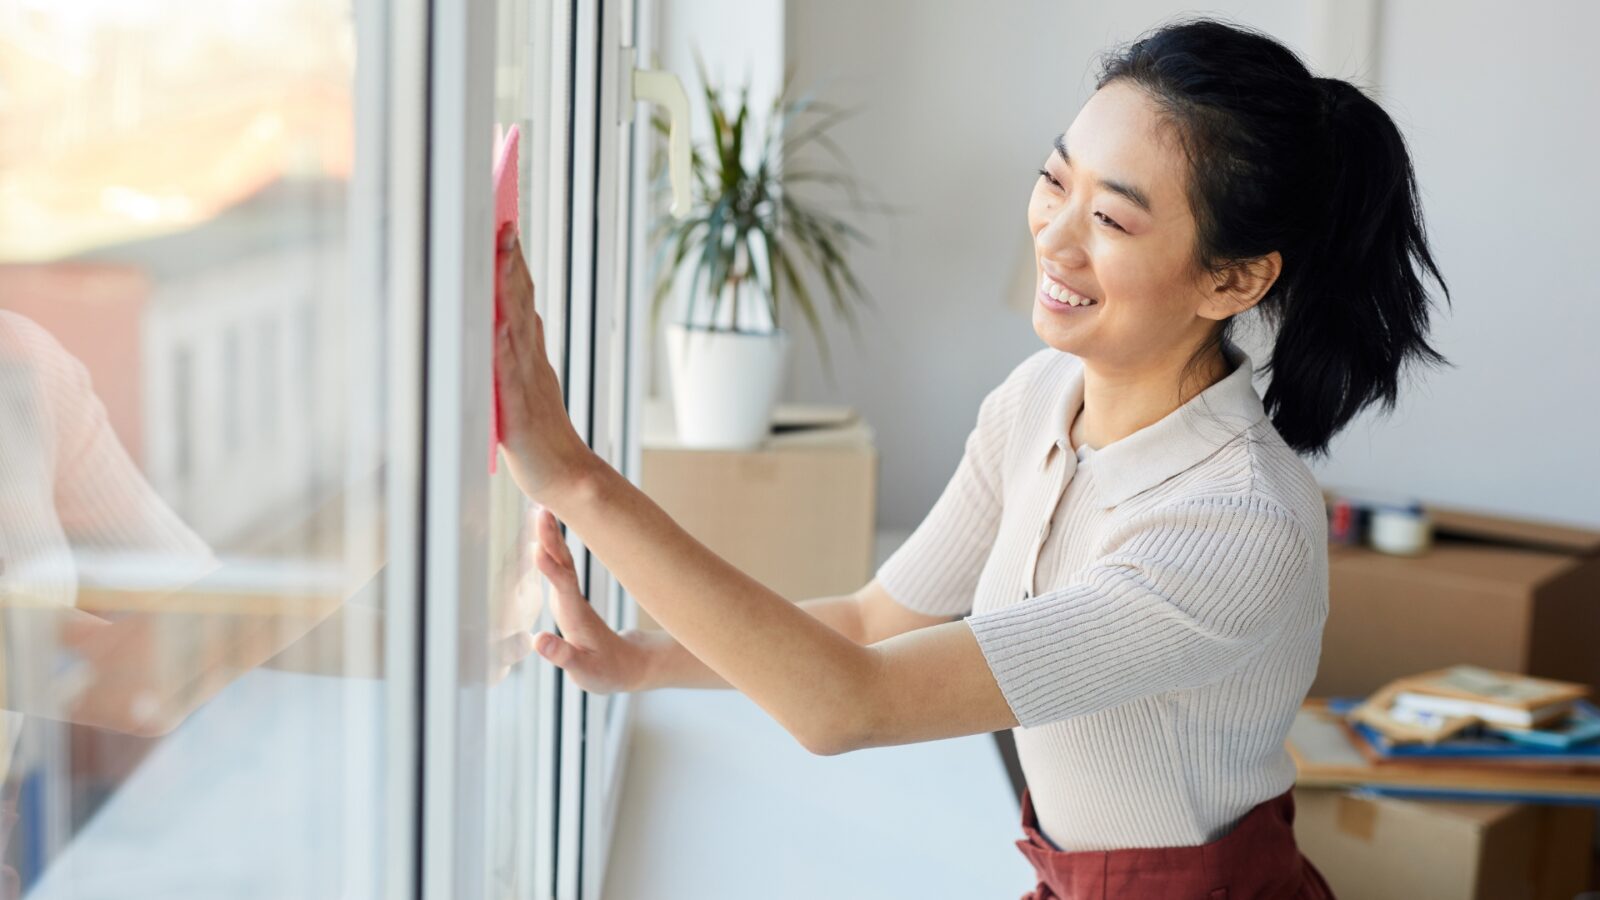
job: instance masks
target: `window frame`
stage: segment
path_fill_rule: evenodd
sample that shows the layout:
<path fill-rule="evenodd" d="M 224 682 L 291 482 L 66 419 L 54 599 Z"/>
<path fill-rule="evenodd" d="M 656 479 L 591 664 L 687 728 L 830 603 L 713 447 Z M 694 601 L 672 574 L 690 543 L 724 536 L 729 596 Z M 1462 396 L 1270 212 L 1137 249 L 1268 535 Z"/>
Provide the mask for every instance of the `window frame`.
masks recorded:
<path fill-rule="evenodd" d="M 413 0 L 426 5 L 427 67 L 426 155 L 425 278 L 419 366 L 425 436 L 419 462 L 422 497 L 411 526 L 422 534 L 416 717 L 420 803 L 416 897 L 483 897 L 489 861 L 480 803 L 487 787 L 480 762 L 488 718 L 487 690 L 455 676 L 460 671 L 482 671 L 482 647 L 458 641 L 460 633 L 488 628 L 482 603 L 461 600 L 487 597 L 493 548 L 484 528 L 507 485 L 486 475 L 489 375 L 493 292 L 491 191 L 487 171 L 492 147 L 497 11 L 494 4 L 462 4 L 449 0 Z M 630 299 L 641 279 L 630 267 L 644 230 L 631 218 L 634 175 L 645 163 L 632 152 L 636 135 L 648 133 L 648 119 L 622 123 L 620 83 L 636 12 L 634 0 L 552 0 L 533 4 L 525 38 L 549 59 L 530 58 L 524 73 L 535 123 L 565 123 L 564 129 L 529 129 L 521 152 L 531 158 L 531 184 L 524 185 L 523 244 L 538 282 L 537 303 L 546 325 L 547 351 L 561 381 L 578 435 L 631 478 L 637 471 L 638 351 L 642 330 Z M 533 788 L 516 799 L 536 804 L 534 821 L 548 824 L 532 851 L 536 897 L 599 900 L 622 779 L 632 708 L 628 695 L 589 696 L 557 668 L 532 657 L 522 665 L 543 667 L 527 713 L 539 719 Z M 582 588 L 615 628 L 630 618 L 625 593 L 574 533 L 567 533 Z"/>

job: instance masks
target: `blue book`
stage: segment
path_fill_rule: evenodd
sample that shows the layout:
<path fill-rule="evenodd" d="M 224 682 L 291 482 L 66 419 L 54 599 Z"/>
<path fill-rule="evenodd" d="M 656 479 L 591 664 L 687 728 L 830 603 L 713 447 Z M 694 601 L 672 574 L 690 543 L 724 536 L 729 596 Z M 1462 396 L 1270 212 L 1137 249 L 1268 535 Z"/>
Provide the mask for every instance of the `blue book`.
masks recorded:
<path fill-rule="evenodd" d="M 1378 755 L 1385 759 L 1410 759 L 1465 758 L 1514 762 L 1567 763 L 1600 765 L 1600 731 L 1600 710 L 1584 699 L 1576 702 L 1572 716 L 1560 728 L 1517 733 L 1514 737 L 1499 730 L 1475 726 L 1462 733 L 1431 745 L 1423 743 L 1394 743 L 1371 726 L 1361 722 L 1346 722 Z M 1328 701 L 1329 711 L 1342 715 L 1363 702 L 1361 698 L 1335 698 Z"/>
<path fill-rule="evenodd" d="M 1515 802 L 1547 805 L 1600 807 L 1600 798 L 1592 796 L 1494 790 L 1467 790 L 1407 787 L 1384 784 L 1362 784 L 1355 789 L 1360 793 L 1409 799 L 1486 802 Z"/>
<path fill-rule="evenodd" d="M 1485 729 L 1513 741 L 1531 746 L 1576 749 L 1582 746 L 1592 747 L 1596 752 L 1600 752 L 1600 709 L 1587 700 L 1577 700 L 1566 722 L 1555 728 L 1525 730 L 1507 729 L 1486 723 Z"/>

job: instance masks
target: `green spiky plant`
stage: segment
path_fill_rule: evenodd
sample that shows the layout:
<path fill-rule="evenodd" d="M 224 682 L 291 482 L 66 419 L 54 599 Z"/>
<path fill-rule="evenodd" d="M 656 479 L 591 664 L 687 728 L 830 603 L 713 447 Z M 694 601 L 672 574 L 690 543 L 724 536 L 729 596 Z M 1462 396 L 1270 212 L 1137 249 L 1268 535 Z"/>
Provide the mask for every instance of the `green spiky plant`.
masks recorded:
<path fill-rule="evenodd" d="M 767 117 L 760 153 L 752 169 L 745 166 L 743 152 L 750 125 L 749 84 L 741 89 L 737 110 L 725 109 L 721 93 L 711 85 L 698 52 L 694 58 L 703 89 L 713 139 L 709 154 L 696 145 L 690 154 L 693 200 L 690 216 L 680 220 L 664 214 L 650 231 L 656 251 L 656 276 L 651 317 L 653 334 L 675 277 L 685 263 L 693 266 L 688 321 L 703 298 L 711 298 L 711 329 L 755 334 L 738 326 L 739 299 L 748 289 L 760 292 L 775 328 L 781 321 L 780 312 L 791 296 L 812 330 L 831 380 L 832 362 L 814 295 L 807 284 L 806 269 L 818 275 L 834 310 L 844 317 L 857 341 L 860 337 L 852 306 L 857 302 L 872 305 L 844 257 L 850 241 L 871 245 L 866 235 L 845 221 L 795 197 L 790 188 L 808 182 L 846 189 L 856 209 L 889 208 L 861 202 L 859 186 L 847 170 L 850 164 L 826 130 L 854 113 L 805 96 L 790 98 L 794 70 L 789 71 Z M 794 153 L 812 142 L 825 150 L 840 164 L 840 172 L 795 167 Z M 656 153 L 653 166 L 656 190 L 665 190 L 665 151 Z M 732 328 L 719 328 L 717 315 L 725 298 L 733 303 Z M 659 114 L 653 123 L 664 136 L 669 125 Z"/>

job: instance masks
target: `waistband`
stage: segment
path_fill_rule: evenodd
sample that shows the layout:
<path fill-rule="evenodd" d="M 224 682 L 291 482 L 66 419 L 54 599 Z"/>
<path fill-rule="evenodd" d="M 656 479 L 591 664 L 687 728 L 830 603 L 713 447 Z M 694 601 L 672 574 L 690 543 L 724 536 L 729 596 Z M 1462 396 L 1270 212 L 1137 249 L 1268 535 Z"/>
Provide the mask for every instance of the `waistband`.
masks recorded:
<path fill-rule="evenodd" d="M 1161 896 L 1160 891 L 1207 891 L 1230 885 L 1280 885 L 1291 890 L 1303 880 L 1302 859 L 1293 835 L 1294 803 L 1291 789 L 1252 808 L 1222 837 L 1201 845 L 1083 851 L 1061 851 L 1040 832 L 1030 793 L 1025 788 L 1022 804 L 1022 823 L 1026 839 L 1015 842 L 1037 870 L 1041 882 L 1049 882 L 1062 897 L 1135 896 L 1131 893 L 1108 892 L 1110 886 L 1152 891 L 1149 896 Z"/>

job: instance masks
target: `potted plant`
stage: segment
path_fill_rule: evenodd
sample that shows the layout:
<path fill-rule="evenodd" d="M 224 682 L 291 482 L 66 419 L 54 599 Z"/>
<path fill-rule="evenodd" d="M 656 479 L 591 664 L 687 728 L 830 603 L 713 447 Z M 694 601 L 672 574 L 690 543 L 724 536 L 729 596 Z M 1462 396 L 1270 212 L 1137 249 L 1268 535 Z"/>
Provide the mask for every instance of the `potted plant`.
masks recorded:
<path fill-rule="evenodd" d="M 692 147 L 693 207 L 685 219 L 662 216 L 652 229 L 657 271 L 651 317 L 652 335 L 678 273 L 692 266 L 687 309 L 666 331 L 679 441 L 693 447 L 749 448 L 766 438 L 792 344 L 780 316 L 791 297 L 811 328 L 831 379 L 832 362 L 807 274 L 817 277 L 831 302 L 859 339 L 852 304 L 869 301 L 844 257 L 849 241 L 869 242 L 859 230 L 793 195 L 792 186 L 809 181 L 847 189 L 856 207 L 861 208 L 857 186 L 848 172 L 791 168 L 794 152 L 812 142 L 827 150 L 843 167 L 847 161 L 826 130 L 850 114 L 809 97 L 790 99 L 791 70 L 769 111 L 759 152 L 751 165 L 743 158 L 751 124 L 748 83 L 741 91 L 737 109 L 725 109 L 721 93 L 709 83 L 702 60 L 695 54 L 713 137 L 708 153 Z M 741 314 L 742 298 L 758 299 L 760 315 Z M 658 184 L 664 175 L 664 154 L 657 154 Z M 655 127 L 664 133 L 668 124 L 658 116 Z"/>

